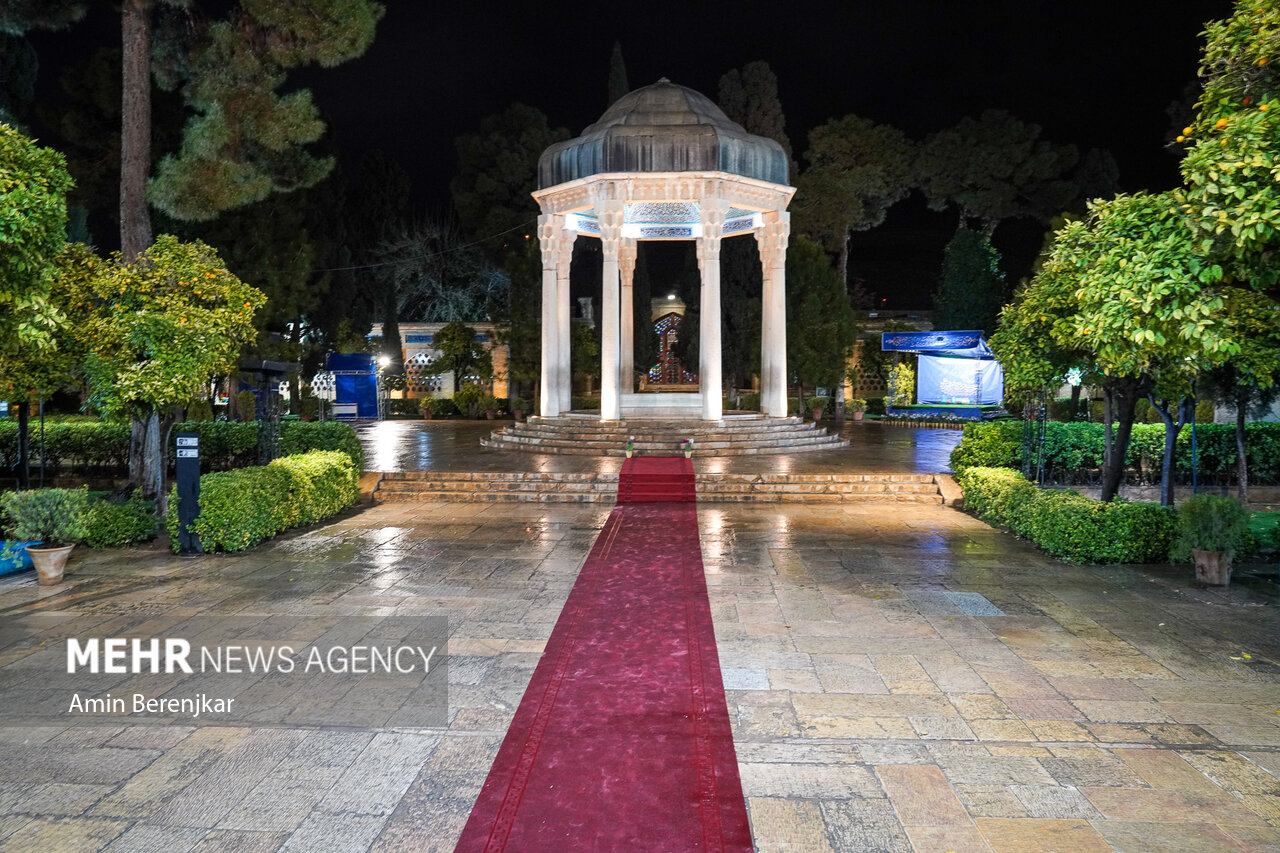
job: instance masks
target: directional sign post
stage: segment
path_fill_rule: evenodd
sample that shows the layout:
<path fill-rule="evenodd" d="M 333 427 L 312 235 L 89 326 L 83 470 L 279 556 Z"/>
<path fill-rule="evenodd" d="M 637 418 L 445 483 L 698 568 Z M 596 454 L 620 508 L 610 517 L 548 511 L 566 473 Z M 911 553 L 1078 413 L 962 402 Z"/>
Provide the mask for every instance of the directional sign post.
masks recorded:
<path fill-rule="evenodd" d="M 176 509 L 179 521 L 179 533 L 180 555 L 185 556 L 198 556 L 204 553 L 198 536 L 189 529 L 194 523 L 199 513 L 198 504 L 200 488 L 199 437 L 196 433 L 178 433 L 176 440 L 176 466 L 178 505 Z"/>

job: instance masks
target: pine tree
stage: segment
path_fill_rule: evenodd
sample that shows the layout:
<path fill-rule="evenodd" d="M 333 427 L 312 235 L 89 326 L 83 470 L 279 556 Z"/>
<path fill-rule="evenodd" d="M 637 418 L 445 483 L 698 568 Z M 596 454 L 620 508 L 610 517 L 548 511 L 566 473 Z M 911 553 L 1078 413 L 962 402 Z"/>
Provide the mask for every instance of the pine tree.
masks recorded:
<path fill-rule="evenodd" d="M 332 159 L 315 156 L 304 147 L 318 139 L 325 128 L 306 88 L 279 94 L 289 71 L 309 64 L 331 67 L 363 54 L 385 9 L 370 0 L 336 0 L 303 6 L 242 1 L 227 11 L 224 4 L 184 2 L 177 0 L 123 0 L 120 7 L 122 48 L 120 229 L 122 255 L 131 259 L 149 247 L 152 238 L 147 182 L 151 171 L 152 75 L 166 88 L 177 89 L 193 114 L 185 125 L 180 151 L 162 159 L 150 190 L 150 202 L 179 220 L 203 220 L 266 197 L 270 193 L 314 185 L 332 168 Z M 87 3 L 5 0 L 0 7 L 0 29 L 14 36 L 33 29 L 58 29 L 81 18 Z M 161 14 L 175 8 L 181 9 L 180 17 Z"/>
<path fill-rule="evenodd" d="M 608 107 L 630 91 L 627 72 L 620 42 L 615 41 L 612 49 L 609 66 L 607 95 L 608 99 Z"/>
<path fill-rule="evenodd" d="M 999 313 L 1008 296 L 1004 273 L 1000 270 L 1000 255 L 983 234 L 972 229 L 962 228 L 956 232 L 946 248 L 940 286 L 935 302 L 934 313 L 934 328 L 949 330 L 982 330 L 989 336 L 994 332 Z"/>
<path fill-rule="evenodd" d="M 777 77 L 766 61 L 753 61 L 738 69 L 732 69 L 720 78 L 718 90 L 718 104 L 729 118 L 739 124 L 750 133 L 778 141 L 790 161 L 792 157 L 792 147 L 785 130 L 785 117 L 779 96 Z"/>

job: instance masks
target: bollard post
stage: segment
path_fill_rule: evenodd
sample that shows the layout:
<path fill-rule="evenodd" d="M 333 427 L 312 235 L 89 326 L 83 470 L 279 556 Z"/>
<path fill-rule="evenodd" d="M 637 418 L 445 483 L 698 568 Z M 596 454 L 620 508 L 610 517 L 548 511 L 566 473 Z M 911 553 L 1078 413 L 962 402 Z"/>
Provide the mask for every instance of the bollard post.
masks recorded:
<path fill-rule="evenodd" d="M 200 488 L 199 436 L 195 433 L 185 432 L 177 434 L 176 443 L 176 453 L 177 503 L 180 556 L 198 556 L 204 554 L 198 535 L 189 529 L 194 523 L 199 513 L 198 503 Z"/>

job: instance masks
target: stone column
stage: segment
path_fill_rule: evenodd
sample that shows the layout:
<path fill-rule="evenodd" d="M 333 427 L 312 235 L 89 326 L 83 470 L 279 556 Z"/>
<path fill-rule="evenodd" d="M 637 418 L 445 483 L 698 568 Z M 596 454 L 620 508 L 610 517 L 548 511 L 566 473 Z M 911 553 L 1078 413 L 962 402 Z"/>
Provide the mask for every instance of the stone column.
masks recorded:
<path fill-rule="evenodd" d="M 762 305 L 761 378 L 761 412 L 767 416 L 784 418 L 787 414 L 787 399 L 788 377 L 786 361 L 786 322 L 785 263 L 790 227 L 790 214 L 785 211 L 765 213 L 763 227 L 755 232 L 762 264 L 763 282 Z"/>
<path fill-rule="evenodd" d="M 577 236 L 577 231 L 565 229 L 561 234 L 556 272 L 557 284 L 557 319 L 558 351 L 556 385 L 559 397 L 559 407 L 562 412 L 572 411 L 571 312 L 570 285 L 570 274 L 574 243 Z"/>
<path fill-rule="evenodd" d="M 701 277 L 699 360 L 699 378 L 701 389 L 703 420 L 716 421 L 722 419 L 722 363 L 720 285 L 720 249 L 726 206 L 720 198 L 703 196 L 700 206 L 702 235 L 695 242 Z"/>
<path fill-rule="evenodd" d="M 560 350 L 559 343 L 557 301 L 558 297 L 557 272 L 559 233 L 563 228 L 563 217 L 555 214 L 541 214 L 538 219 L 537 232 L 541 251 L 542 271 L 541 356 L 540 395 L 540 413 L 542 417 L 554 417 L 560 414 L 561 409 L 558 385 Z"/>
<path fill-rule="evenodd" d="M 601 421 L 616 421 L 620 419 L 619 377 L 620 345 L 619 261 L 623 216 L 623 202 L 617 199 L 597 200 L 595 207 L 600 229 L 603 259 L 601 314 Z"/>
<path fill-rule="evenodd" d="M 633 279 L 637 261 L 637 244 L 635 238 L 623 238 L 620 243 L 619 258 L 620 280 L 620 389 L 621 393 L 633 393 L 635 389 L 634 358 L 634 306 Z"/>

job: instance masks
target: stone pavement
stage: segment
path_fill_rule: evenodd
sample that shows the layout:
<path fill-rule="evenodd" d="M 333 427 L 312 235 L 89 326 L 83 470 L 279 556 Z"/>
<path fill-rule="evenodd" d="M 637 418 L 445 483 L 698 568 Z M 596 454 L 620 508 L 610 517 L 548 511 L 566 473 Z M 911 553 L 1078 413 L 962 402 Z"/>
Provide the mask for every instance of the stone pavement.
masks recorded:
<path fill-rule="evenodd" d="M 440 421 L 398 420 L 363 423 L 357 427 L 365 452 L 368 471 L 422 471 L 616 473 L 621 468 L 622 458 L 528 453 L 479 447 L 479 440 L 508 421 Z M 826 427 L 850 442 L 848 447 L 791 454 L 768 454 L 749 456 L 694 456 L 696 473 L 765 474 L 798 473 L 928 473 L 949 472 L 949 455 L 962 436 L 960 429 L 887 426 L 871 421 L 849 422 L 838 428 Z"/>
<path fill-rule="evenodd" d="M 756 844 L 761 851 L 1280 850 L 1280 612 L 1269 589 L 1242 584 L 1218 592 L 1194 589 L 1186 567 L 1067 567 L 959 512 L 938 506 L 700 507 L 704 561 L 741 772 Z M 242 635 L 261 640 L 358 642 L 406 636 L 426 618 L 445 614 L 450 625 L 448 727 L 396 725 L 413 700 L 370 681 L 307 694 L 316 717 L 256 723 L 254 706 L 242 720 L 129 721 L 103 726 L 82 718 L 0 729 L 0 850 L 221 851 L 451 850 L 572 583 L 610 508 L 553 505 L 385 504 L 238 556 L 179 560 L 157 550 L 77 555 L 66 586 L 41 589 L 28 580 L 0 580 L 0 700 L 45 679 L 49 691 L 72 692 L 73 677 L 22 665 L 64 637 Z"/>

